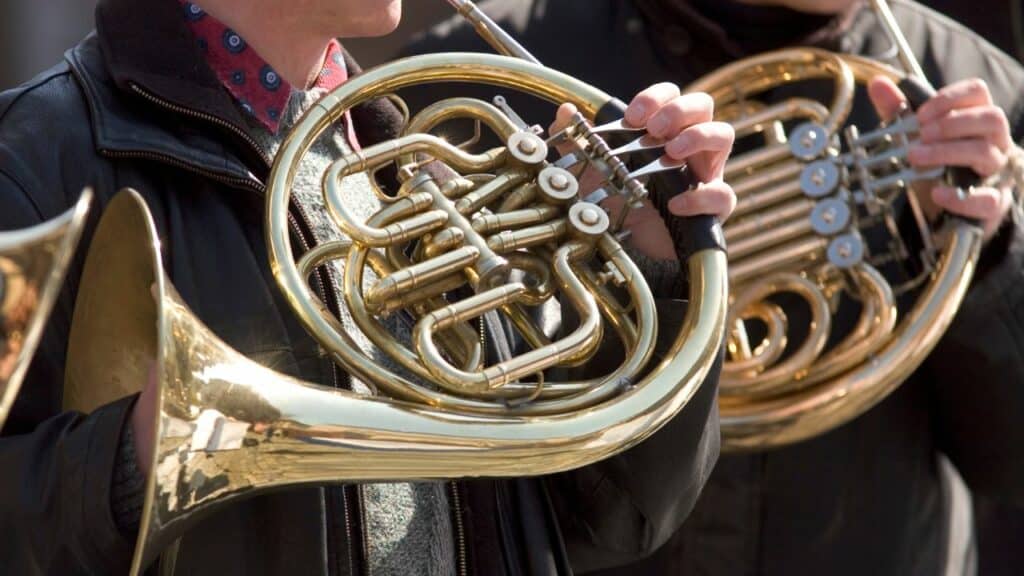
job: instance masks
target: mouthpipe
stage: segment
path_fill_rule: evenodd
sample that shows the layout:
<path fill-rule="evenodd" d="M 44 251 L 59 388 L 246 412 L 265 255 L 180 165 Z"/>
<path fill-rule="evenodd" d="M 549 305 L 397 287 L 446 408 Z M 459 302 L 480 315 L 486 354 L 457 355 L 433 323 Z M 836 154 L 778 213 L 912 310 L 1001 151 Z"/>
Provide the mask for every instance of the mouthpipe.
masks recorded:
<path fill-rule="evenodd" d="M 542 63 L 516 40 L 499 26 L 485 13 L 470 0 L 447 0 L 450 5 L 462 16 L 473 25 L 478 34 L 499 53 L 504 55 L 519 58 L 539 65 Z"/>
<path fill-rule="evenodd" d="M 897 84 L 906 97 L 912 110 L 916 110 L 936 94 L 936 90 L 929 81 L 890 9 L 886 0 L 871 0 L 872 7 L 878 17 L 884 31 L 897 49 L 897 56 L 907 76 Z M 946 181 L 950 185 L 965 190 L 980 183 L 981 177 L 969 167 L 948 167 Z"/>

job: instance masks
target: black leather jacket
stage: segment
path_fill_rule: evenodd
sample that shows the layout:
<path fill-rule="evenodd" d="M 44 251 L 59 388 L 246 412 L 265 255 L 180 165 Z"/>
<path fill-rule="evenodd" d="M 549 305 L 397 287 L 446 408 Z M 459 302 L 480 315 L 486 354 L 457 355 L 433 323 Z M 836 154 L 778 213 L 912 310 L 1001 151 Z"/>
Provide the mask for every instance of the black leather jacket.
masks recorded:
<path fill-rule="evenodd" d="M 18 229 L 55 216 L 71 205 L 86 184 L 98 194 L 81 250 L 83 255 L 102 207 L 123 186 L 143 193 L 156 219 L 166 268 L 183 299 L 219 337 L 254 360 L 313 382 L 334 383 L 333 368 L 290 314 L 269 273 L 263 234 L 264 182 L 269 170 L 263 153 L 241 127 L 246 125 L 182 23 L 177 0 L 102 0 L 97 11 L 97 33 L 67 53 L 66 61 L 21 87 L 0 95 L 0 229 Z M 456 482 L 461 519 L 465 574 L 568 574 L 569 566 L 605 566 L 625 563 L 652 551 L 673 533 L 693 505 L 719 452 L 715 385 L 705 386 L 677 419 L 638 447 L 585 469 L 538 480 Z M 135 541 L 115 528 L 109 503 L 116 450 L 133 398 L 122 399 L 87 416 L 61 410 L 65 350 L 82 257 L 73 266 L 25 385 L 0 440 L 0 573 L 21 575 L 124 574 Z M 286 490 L 226 506 L 181 536 L 176 575 L 362 575 L 363 533 L 360 523 L 358 486 L 328 486 Z M 353 112 L 361 142 L 377 142 L 395 129 L 396 110 L 378 101 Z M 300 218 L 293 234 L 309 236 Z"/>
<path fill-rule="evenodd" d="M 946 558 L 949 503 L 943 492 L 938 463 L 939 452 L 947 454 L 974 492 L 1024 504 L 1024 292 L 1024 223 L 1018 206 L 1007 226 L 985 249 L 981 268 L 953 325 L 924 365 L 894 394 L 861 417 L 826 435 L 785 448 L 745 455 L 723 454 L 694 510 L 677 536 L 652 560 L 606 574 L 793 575 L 814 574 L 847 575 L 879 574 L 932 576 L 942 573 Z M 615 94 L 628 95 L 656 81 L 672 81 L 682 86 L 744 54 L 729 40 L 728 29 L 697 18 L 649 22 L 637 8 L 638 0 L 490 0 L 481 6 L 546 64 Z M 891 0 L 893 11 L 933 84 L 939 86 L 976 75 L 986 80 L 996 102 L 1007 111 L 1015 140 L 1024 139 L 1024 68 L 963 27 L 911 1 Z M 810 35 L 820 47 L 868 56 L 886 54 L 890 44 L 869 10 L 858 10 Z M 410 53 L 488 49 L 468 27 L 450 22 L 437 27 L 406 50 Z M 876 122 L 869 104 L 861 97 L 851 120 L 864 127 Z M 650 4 L 686 4 L 685 0 L 642 0 Z M 759 23 L 745 22 L 748 34 Z"/>

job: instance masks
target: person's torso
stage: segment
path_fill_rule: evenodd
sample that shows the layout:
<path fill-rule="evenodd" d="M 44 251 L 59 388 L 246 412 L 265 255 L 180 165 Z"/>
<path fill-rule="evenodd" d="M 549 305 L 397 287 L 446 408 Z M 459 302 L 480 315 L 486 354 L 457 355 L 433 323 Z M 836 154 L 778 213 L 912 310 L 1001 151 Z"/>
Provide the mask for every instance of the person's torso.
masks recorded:
<path fill-rule="evenodd" d="M 71 205 L 84 185 L 96 192 L 88 226 L 60 306 L 72 306 L 84 257 L 96 223 L 105 206 L 123 187 L 140 191 L 154 217 L 166 271 L 185 303 L 215 335 L 250 359 L 285 374 L 328 387 L 345 387 L 347 380 L 293 316 L 269 269 L 264 231 L 266 153 L 234 138 L 215 136 L 223 127 L 114 87 L 105 69 L 94 37 L 68 53 L 68 65 L 59 66 L 0 100 L 0 137 L 17 155 L 31 181 L 22 182 L 44 218 L 52 218 Z M 407 499 L 359 485 L 337 485 L 280 490 L 221 507 L 196 524 L 180 539 L 174 573 L 202 576 L 299 574 L 340 576 L 370 574 L 368 559 L 374 527 L 389 530 L 389 524 L 366 516 L 367 499 L 381 509 L 419 497 L 413 484 Z M 515 538 L 502 538 L 499 517 L 515 515 L 502 505 L 500 481 L 435 483 L 429 495 L 443 497 L 445 520 L 457 528 L 444 532 L 451 542 L 433 543 L 454 553 L 453 574 L 513 574 L 508 558 L 524 555 Z M 310 216 L 297 208 L 293 213 L 293 243 L 315 245 L 316 239 Z M 61 411 L 59 390 L 45 404 L 23 408 L 27 419 L 41 420 Z M 385 534 L 372 545 L 385 543 L 379 554 L 392 554 L 403 545 L 402 534 Z M 38 134 L 53 133 L 53 139 L 41 146 Z M 336 298 L 315 287 L 326 302 Z M 58 567 L 61 573 L 74 573 L 74 566 Z"/>

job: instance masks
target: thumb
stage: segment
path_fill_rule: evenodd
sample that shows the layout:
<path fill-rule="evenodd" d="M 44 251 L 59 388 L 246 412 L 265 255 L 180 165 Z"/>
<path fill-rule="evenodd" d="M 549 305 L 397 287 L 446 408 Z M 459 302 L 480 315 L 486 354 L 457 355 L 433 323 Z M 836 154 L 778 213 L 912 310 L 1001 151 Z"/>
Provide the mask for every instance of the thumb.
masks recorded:
<path fill-rule="evenodd" d="M 557 109 L 556 117 L 553 123 L 549 126 L 548 134 L 553 135 L 565 129 L 571 123 L 573 115 L 578 111 L 577 107 L 570 103 L 564 103 Z M 556 148 L 560 154 L 568 154 L 572 149 L 572 145 L 562 140 L 560 144 L 556 144 Z"/>
<path fill-rule="evenodd" d="M 906 103 L 906 98 L 902 92 L 892 80 L 886 77 L 879 76 L 872 79 L 868 85 L 868 93 L 871 101 L 881 119 L 887 122 L 892 120 Z"/>
<path fill-rule="evenodd" d="M 570 103 L 564 103 L 558 108 L 555 119 L 549 128 L 549 134 L 554 134 L 568 126 L 577 110 L 576 106 Z"/>

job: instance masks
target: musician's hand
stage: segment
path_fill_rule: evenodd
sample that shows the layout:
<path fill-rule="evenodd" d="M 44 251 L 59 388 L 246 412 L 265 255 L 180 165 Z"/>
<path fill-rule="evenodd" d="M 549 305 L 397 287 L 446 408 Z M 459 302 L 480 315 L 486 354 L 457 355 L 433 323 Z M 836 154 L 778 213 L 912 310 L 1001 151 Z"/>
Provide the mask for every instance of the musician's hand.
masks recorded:
<path fill-rule="evenodd" d="M 957 82 L 945 87 L 918 109 L 917 115 L 921 128 L 921 142 L 909 151 L 908 159 L 912 166 L 924 169 L 945 166 L 963 166 L 973 169 L 983 180 L 1002 171 L 1008 160 L 1008 153 L 1013 144 L 1008 121 L 1004 111 L 994 104 L 987 85 L 980 78 Z M 940 209 L 978 220 L 982 225 L 986 240 L 992 237 L 1006 217 L 1012 204 L 1012 192 L 1009 188 L 999 189 L 983 186 L 974 187 L 969 196 L 959 199 L 955 188 L 935 184 L 928 193 L 921 195 L 922 203 L 933 218 Z M 906 100 L 897 86 L 888 78 L 875 78 L 869 85 L 869 94 L 880 116 L 886 120 L 893 118 Z"/>
<path fill-rule="evenodd" d="M 698 188 L 676 196 L 669 202 L 669 211 L 678 216 L 711 214 L 723 221 L 729 217 L 736 204 L 736 197 L 731 187 L 722 180 L 725 163 L 731 150 L 735 134 L 730 124 L 713 121 L 713 101 L 707 94 L 695 93 L 681 95 L 677 86 L 669 83 L 655 85 L 643 91 L 634 98 L 627 109 L 625 119 L 630 125 L 647 127 L 648 133 L 666 141 L 665 152 L 669 158 L 686 161 L 689 168 L 701 183 Z M 626 216 L 625 227 L 631 231 L 631 243 L 638 250 L 648 256 L 660 259 L 675 259 L 676 255 L 670 235 L 658 212 L 648 201 L 643 208 L 633 210 Z M 565 126 L 576 111 L 572 105 L 566 104 L 560 108 L 551 130 L 556 131 Z M 611 213 L 613 222 L 624 203 L 621 197 L 611 197 L 603 204 Z M 600 174 L 590 173 L 581 178 L 581 190 L 588 191 L 596 188 Z"/>
<path fill-rule="evenodd" d="M 158 390 L 156 369 L 155 365 L 150 369 L 147 381 L 134 405 L 130 420 L 134 441 L 137 465 L 142 475 L 148 475 L 155 447 L 156 417 L 159 389 Z"/>

